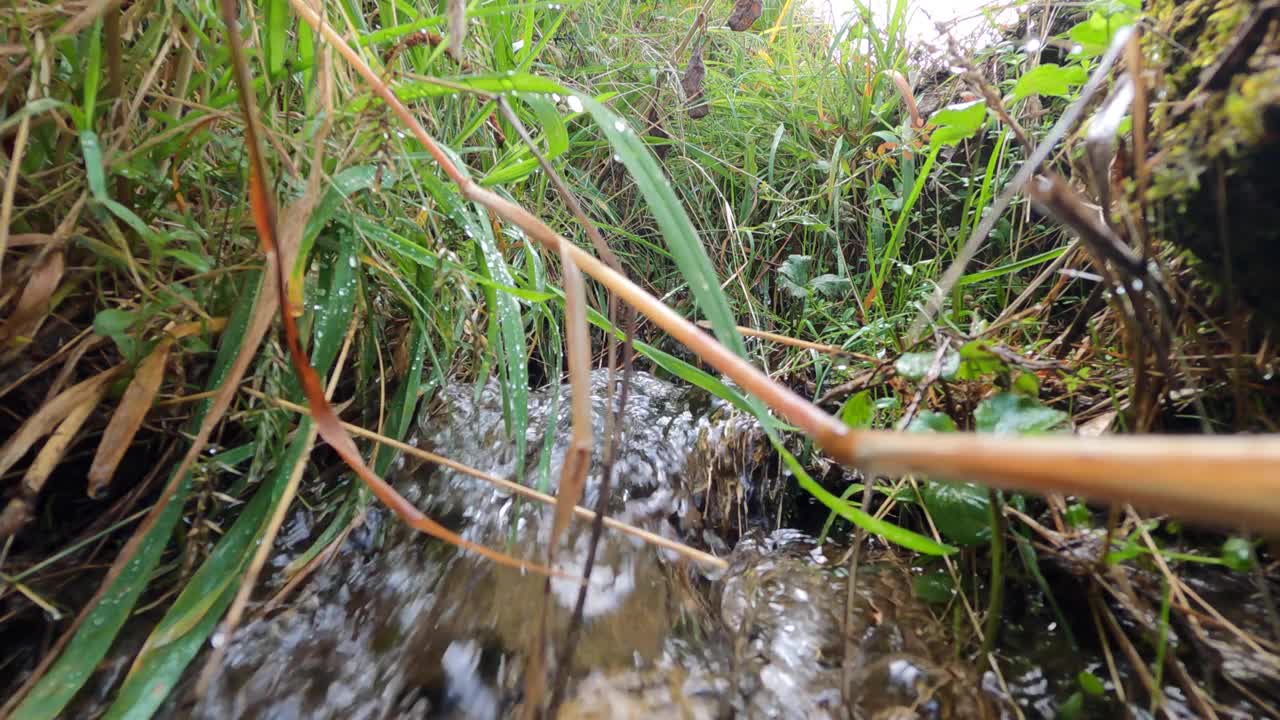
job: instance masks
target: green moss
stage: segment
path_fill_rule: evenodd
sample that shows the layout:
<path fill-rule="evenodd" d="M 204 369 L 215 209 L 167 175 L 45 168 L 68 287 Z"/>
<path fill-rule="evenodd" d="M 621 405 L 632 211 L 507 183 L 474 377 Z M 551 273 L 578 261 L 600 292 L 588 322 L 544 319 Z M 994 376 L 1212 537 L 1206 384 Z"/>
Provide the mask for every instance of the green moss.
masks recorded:
<path fill-rule="evenodd" d="M 1149 64 L 1163 80 L 1152 115 L 1151 143 L 1155 159 L 1147 199 L 1166 221 L 1154 230 L 1164 238 L 1195 253 L 1210 279 L 1229 282 L 1253 305 L 1275 319 L 1280 319 L 1280 298 L 1271 298 L 1274 270 L 1280 270 L 1280 208 L 1274 199 L 1280 196 L 1280 153 L 1268 124 L 1280 108 L 1280 71 L 1274 59 L 1280 54 L 1280 40 L 1268 33 L 1261 46 L 1231 71 L 1235 74 L 1219 89 L 1202 89 L 1201 75 L 1230 49 L 1240 25 L 1254 5 L 1243 0 L 1153 0 L 1147 10 L 1156 30 L 1146 35 L 1145 47 Z M 1219 190 L 1225 190 L 1225 206 L 1219 201 Z"/>

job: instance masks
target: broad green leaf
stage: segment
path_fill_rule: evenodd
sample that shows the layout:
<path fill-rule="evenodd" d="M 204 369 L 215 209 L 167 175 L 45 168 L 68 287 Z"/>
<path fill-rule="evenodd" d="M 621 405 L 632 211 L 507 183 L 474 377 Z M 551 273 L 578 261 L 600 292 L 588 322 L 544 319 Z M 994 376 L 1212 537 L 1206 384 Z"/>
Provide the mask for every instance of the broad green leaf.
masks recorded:
<path fill-rule="evenodd" d="M 871 427 L 876 413 L 874 404 L 869 391 L 864 390 L 849 397 L 842 406 L 840 413 L 841 420 L 848 426 L 855 429 L 863 429 Z"/>
<path fill-rule="evenodd" d="M 930 604 L 944 604 L 950 601 L 955 595 L 955 589 L 953 580 L 947 572 L 939 570 L 914 577 L 912 583 L 914 596 Z"/>
<path fill-rule="evenodd" d="M 1018 393 L 1033 398 L 1038 398 L 1040 389 L 1040 380 L 1033 372 L 1025 371 L 1017 374 L 1013 382 L 1013 390 Z"/>
<path fill-rule="evenodd" d="M 1254 565 L 1254 553 L 1248 540 L 1242 537 L 1231 537 L 1224 542 L 1221 552 L 1221 558 L 1225 565 L 1235 571 L 1243 572 L 1252 569 Z"/>
<path fill-rule="evenodd" d="M 1076 88 L 1084 84 L 1088 78 L 1088 74 L 1084 67 L 1077 64 L 1062 66 L 1050 63 L 1039 65 L 1023 74 L 1016 82 L 1010 103 L 1034 95 L 1061 97 L 1069 97 Z"/>
<path fill-rule="evenodd" d="M 1068 420 L 1065 412 L 1046 407 L 1036 400 L 1022 395 L 1005 392 L 983 400 L 974 411 L 975 426 L 977 431 L 1001 434 L 1032 434 L 1048 432 L 1059 428 Z"/>
<path fill-rule="evenodd" d="M 973 545 L 988 543 L 991 538 L 989 493 L 986 489 L 972 484 L 932 480 L 926 482 L 921 490 L 922 500 L 939 531 L 949 540 L 960 545 Z"/>
<path fill-rule="evenodd" d="M 810 286 L 815 294 L 831 299 L 837 298 L 847 294 L 852 290 L 852 284 L 850 280 L 833 274 L 823 274 L 812 279 Z"/>
<path fill-rule="evenodd" d="M 895 363 L 895 370 L 898 375 L 907 379 L 915 381 L 922 380 L 932 369 L 937 354 L 935 350 L 926 352 L 904 353 Z M 954 378 L 960 366 L 960 355 L 956 351 L 948 349 L 944 354 L 941 362 L 939 378 L 950 379 Z"/>
<path fill-rule="evenodd" d="M 965 380 L 972 380 L 1003 371 L 1006 367 L 1005 361 L 989 349 L 989 344 L 984 341 L 970 341 L 959 349 L 960 365 L 955 375 L 956 379 Z"/>
<path fill-rule="evenodd" d="M 138 320 L 138 312 L 109 308 L 98 312 L 95 316 L 93 323 L 94 333 L 108 337 L 113 337 L 126 331 Z"/>
<path fill-rule="evenodd" d="M 1077 676 L 1077 680 L 1082 690 L 1087 694 L 1091 696 L 1098 697 L 1105 695 L 1106 691 L 1104 683 L 1095 675 L 1087 670 L 1081 670 Z"/>
<path fill-rule="evenodd" d="M 793 297 L 799 299 L 807 298 L 809 281 L 814 261 L 813 256 L 792 254 L 777 268 L 779 287 Z"/>
<path fill-rule="evenodd" d="M 971 137 L 981 129 L 985 120 L 987 108 L 982 100 L 949 106 L 939 110 L 930 117 L 929 123 L 934 126 L 931 136 L 931 145 L 935 148 L 953 145 Z"/>
<path fill-rule="evenodd" d="M 1073 55 L 1086 58 L 1100 56 L 1107 50 L 1115 33 L 1123 28 L 1133 24 L 1136 19 L 1136 12 L 1120 12 L 1109 15 L 1094 11 L 1088 19 L 1072 27 L 1068 32 L 1068 37 L 1078 45 L 1079 51 L 1073 50 Z"/>
<path fill-rule="evenodd" d="M 907 432 L 955 432 L 957 427 L 953 419 L 944 413 L 926 410 L 918 413 L 916 417 L 912 419 L 907 428 Z"/>

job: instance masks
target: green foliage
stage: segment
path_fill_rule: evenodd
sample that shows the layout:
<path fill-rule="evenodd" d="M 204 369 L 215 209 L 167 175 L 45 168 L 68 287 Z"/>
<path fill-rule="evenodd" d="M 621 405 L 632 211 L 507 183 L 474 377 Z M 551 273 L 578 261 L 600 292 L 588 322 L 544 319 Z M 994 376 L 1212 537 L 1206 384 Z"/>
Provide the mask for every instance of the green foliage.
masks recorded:
<path fill-rule="evenodd" d="M 921 490 L 922 499 L 939 531 L 949 540 L 960 545 L 976 545 L 990 542 L 991 528 L 989 523 L 990 503 L 987 490 L 973 484 L 942 481 L 928 481 Z"/>
<path fill-rule="evenodd" d="M 908 432 L 955 432 L 957 428 L 954 420 L 944 413 L 926 410 L 918 413 L 916 417 L 912 419 L 907 428 Z"/>
<path fill-rule="evenodd" d="M 1221 552 L 1221 558 L 1225 565 L 1234 570 L 1243 572 L 1252 569 L 1256 563 L 1251 543 L 1247 539 L 1240 537 L 1231 537 L 1224 542 Z"/>
<path fill-rule="evenodd" d="M 862 391 L 849 397 L 842 406 L 840 413 L 841 420 L 848 426 L 855 429 L 863 429 L 870 428 L 875 418 L 876 410 L 869 391 Z"/>
<path fill-rule="evenodd" d="M 947 604 L 955 595 L 956 591 L 953 580 L 947 572 L 940 570 L 915 576 L 912 583 L 914 596 L 932 604 Z"/>
<path fill-rule="evenodd" d="M 981 402 L 974 412 L 975 426 L 978 431 L 1002 434 L 1031 434 L 1048 432 L 1061 427 L 1067 422 L 1067 414 L 1061 411 L 1046 407 L 1036 400 L 1023 395 L 1011 393 L 1000 393 Z"/>
<path fill-rule="evenodd" d="M 1019 77 L 1012 93 L 1011 103 L 1024 98 L 1037 95 L 1043 96 L 1070 97 L 1076 88 L 1084 84 L 1088 77 L 1087 69 L 1077 64 L 1072 64 L 1065 66 L 1049 63 L 1045 63 L 1037 66 Z"/>

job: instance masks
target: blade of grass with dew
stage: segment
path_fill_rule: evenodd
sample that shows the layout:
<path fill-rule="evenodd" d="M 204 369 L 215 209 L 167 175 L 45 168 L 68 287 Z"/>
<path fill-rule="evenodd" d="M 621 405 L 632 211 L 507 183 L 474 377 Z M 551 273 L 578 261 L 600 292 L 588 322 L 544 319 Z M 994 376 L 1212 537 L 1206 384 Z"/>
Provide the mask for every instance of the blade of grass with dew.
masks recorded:
<path fill-rule="evenodd" d="M 343 203 L 358 192 L 372 188 L 377 183 L 378 165 L 366 164 L 345 169 L 336 175 L 307 221 L 289 280 L 290 302 L 293 307 L 301 307 L 303 303 L 304 276 L 311 252 L 319 235 Z"/>
<path fill-rule="evenodd" d="M 13 720 L 33 720 L 57 717 L 91 675 L 100 660 L 104 657 L 158 564 L 173 529 L 180 518 L 191 484 L 191 472 L 186 472 L 178 481 L 161 514 L 142 540 L 133 558 L 105 591 L 59 657 L 13 713 Z M 217 390 L 227 379 L 247 333 L 259 295 L 268 292 L 254 272 L 245 279 L 248 286 L 261 288 L 257 293 L 244 293 L 225 329 L 207 387 L 209 391 Z M 214 405 L 214 399 L 208 398 L 200 402 L 188 426 L 194 435 Z"/>
<path fill-rule="evenodd" d="M 254 553 L 266 524 L 298 463 L 306 460 L 315 441 L 310 418 L 303 418 L 269 480 L 262 485 L 231 528 L 218 542 L 211 554 L 191 578 L 145 642 L 106 717 L 112 720 L 144 720 L 152 715 L 179 680 L 187 665 L 209 636 L 237 592 L 242 571 Z M 315 358 L 318 373 L 328 372 L 344 339 L 343 330 L 351 321 L 358 279 L 354 263 L 356 243 L 348 241 L 334 263 L 325 303 L 317 313 L 313 333 Z"/>
<path fill-rule="evenodd" d="M 278 500 L 295 465 L 305 460 L 311 445 L 310 419 L 304 419 L 275 471 L 258 490 L 232 526 L 220 540 L 208 558 L 188 581 L 172 606 L 149 636 L 126 677 L 115 701 L 104 716 L 109 720 L 143 720 L 152 716 L 180 678 L 184 670 L 212 632 L 236 593 L 240 577 L 260 535 L 267 517 Z"/>
<path fill-rule="evenodd" d="M 505 364 L 503 391 L 509 426 L 507 430 L 516 443 L 517 475 L 522 472 L 527 440 L 529 379 L 528 374 L 528 353 L 522 312 L 515 298 L 506 293 L 489 290 L 485 293 L 493 303 L 493 314 L 498 318 L 501 338 L 499 361 Z M 466 234 L 476 240 L 485 265 L 491 277 L 501 283 L 514 286 L 515 282 L 510 269 L 497 246 L 491 223 L 480 220 L 464 225 Z M 483 214 L 484 210 L 477 206 L 477 214 Z"/>
<path fill-rule="evenodd" d="M 492 303 L 492 315 L 498 319 L 500 338 L 498 345 L 504 374 L 502 386 L 505 412 L 509 433 L 516 444 L 517 474 L 522 471 L 527 441 L 528 409 L 528 351 L 525 341 L 524 321 L 518 302 L 510 294 L 486 288 L 486 295 Z M 453 189 L 431 174 L 422 174 L 422 179 L 425 186 L 454 222 L 475 245 L 490 279 L 499 284 L 512 287 L 516 285 L 510 269 L 497 247 L 492 225 L 486 221 L 486 212 L 482 206 L 467 207 Z"/>

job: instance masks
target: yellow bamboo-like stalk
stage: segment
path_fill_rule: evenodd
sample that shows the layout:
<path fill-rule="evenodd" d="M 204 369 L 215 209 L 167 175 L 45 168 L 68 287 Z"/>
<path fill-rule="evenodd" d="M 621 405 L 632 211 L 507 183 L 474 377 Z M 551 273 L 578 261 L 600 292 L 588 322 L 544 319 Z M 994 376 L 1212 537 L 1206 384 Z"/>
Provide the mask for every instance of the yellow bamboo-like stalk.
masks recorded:
<path fill-rule="evenodd" d="M 465 198 L 485 206 L 551 250 L 567 254 L 578 267 L 803 432 L 839 463 L 847 466 L 954 477 L 1008 489 L 1079 494 L 1094 500 L 1125 503 L 1217 524 L 1244 525 L 1269 534 L 1280 530 L 1280 438 L 1273 436 L 1123 436 L 1099 438 L 1064 436 L 1030 438 L 969 434 L 904 434 L 887 431 L 854 431 L 767 375 L 623 276 L 567 240 L 522 207 L 478 185 L 461 173 L 392 91 L 330 26 L 300 0 L 289 0 L 298 15 L 322 35 L 369 84 L 446 172 Z"/>

